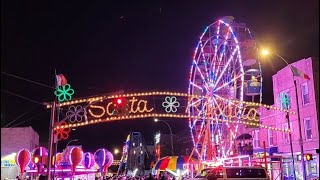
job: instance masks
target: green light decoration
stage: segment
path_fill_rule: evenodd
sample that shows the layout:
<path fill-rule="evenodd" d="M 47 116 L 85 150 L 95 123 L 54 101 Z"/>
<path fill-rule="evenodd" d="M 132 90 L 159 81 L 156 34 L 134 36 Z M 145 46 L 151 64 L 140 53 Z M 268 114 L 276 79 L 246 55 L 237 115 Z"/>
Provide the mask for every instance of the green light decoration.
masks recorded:
<path fill-rule="evenodd" d="M 289 110 L 291 106 L 291 102 L 290 97 L 288 93 L 281 93 L 280 95 L 279 93 L 279 98 L 280 108 L 288 110 L 288 108 Z"/>
<path fill-rule="evenodd" d="M 167 96 L 166 98 L 165 96 L 165 100 L 162 104 L 162 106 L 166 109 L 164 110 L 168 113 L 172 112 L 174 113 L 176 112 L 178 107 L 180 106 L 180 103 L 178 102 L 176 97 L 174 96 L 171 97 Z"/>
<path fill-rule="evenodd" d="M 74 94 L 74 90 L 72 89 L 71 88 L 70 84 L 66 84 L 65 86 L 59 86 L 55 92 L 54 93 L 58 99 L 59 102 L 66 101 L 68 101 L 72 99 L 72 95 Z"/>

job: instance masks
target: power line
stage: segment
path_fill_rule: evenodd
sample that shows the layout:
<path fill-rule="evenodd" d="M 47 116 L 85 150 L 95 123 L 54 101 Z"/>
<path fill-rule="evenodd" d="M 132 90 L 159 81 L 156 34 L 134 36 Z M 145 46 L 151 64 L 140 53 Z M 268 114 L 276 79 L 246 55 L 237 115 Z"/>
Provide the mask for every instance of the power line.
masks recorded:
<path fill-rule="evenodd" d="M 17 118 L 10 122 L 6 125 L 3 127 L 5 128 L 14 122 L 19 119 L 23 116 L 29 112 L 24 112 L 24 113 L 17 117 Z"/>
<path fill-rule="evenodd" d="M 34 81 L 24 78 L 11 74 L 5 72 L 1 72 L 1 74 L 2 74 L 13 77 L 23 80 L 29 82 L 42 86 L 53 89 L 55 89 L 55 88 L 45 84 Z"/>
<path fill-rule="evenodd" d="M 45 104 L 42 103 L 28 98 L 14 93 L 1 89 L 1 91 L 6 93 L 9 94 L 13 95 L 17 97 L 19 97 L 26 100 L 39 104 L 43 106 Z"/>
<path fill-rule="evenodd" d="M 42 111 L 44 112 L 41 112 L 26 120 L 14 125 L 8 128 L 12 128 L 24 123 L 34 118 L 39 115 L 44 113 L 46 111 Z"/>

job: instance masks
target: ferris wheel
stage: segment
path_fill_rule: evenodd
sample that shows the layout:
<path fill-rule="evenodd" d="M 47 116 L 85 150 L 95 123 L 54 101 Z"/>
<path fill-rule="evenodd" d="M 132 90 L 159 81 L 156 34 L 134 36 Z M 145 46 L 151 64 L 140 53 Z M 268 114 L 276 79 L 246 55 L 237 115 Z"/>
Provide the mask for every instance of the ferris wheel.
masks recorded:
<path fill-rule="evenodd" d="M 211 109 L 219 107 L 222 105 L 228 106 L 232 102 L 228 99 L 237 100 L 241 102 L 250 97 L 253 102 L 255 96 L 260 96 L 258 99 L 261 103 L 261 86 L 262 80 L 260 64 L 255 59 L 256 45 L 248 28 L 242 23 L 237 23 L 233 22 L 233 17 L 229 16 L 221 19 L 207 26 L 201 35 L 193 56 L 189 82 L 188 94 L 192 97 L 196 96 L 198 98 L 190 98 L 187 110 L 190 116 L 199 118 L 189 118 L 189 125 L 194 146 L 194 148 L 198 155 L 200 160 L 213 160 L 231 156 L 235 147 L 235 142 L 236 136 L 245 131 L 245 127 L 236 123 L 229 123 L 221 120 L 228 118 L 223 115 L 216 115 L 209 113 Z M 237 114 L 241 114 L 242 105 L 240 102 Z M 257 81 L 254 87 L 250 85 L 252 79 Z M 225 102 L 220 100 L 225 98 Z"/>

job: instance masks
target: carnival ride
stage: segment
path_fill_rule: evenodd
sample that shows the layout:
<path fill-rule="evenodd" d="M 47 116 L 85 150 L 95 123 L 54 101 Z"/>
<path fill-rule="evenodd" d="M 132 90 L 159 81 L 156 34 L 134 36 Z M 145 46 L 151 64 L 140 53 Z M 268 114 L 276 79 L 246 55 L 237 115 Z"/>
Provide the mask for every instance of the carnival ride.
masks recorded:
<path fill-rule="evenodd" d="M 227 110 L 238 117 L 234 121 L 241 121 L 241 115 L 245 109 L 243 103 L 236 104 L 227 100 L 221 103 L 220 99 L 236 100 L 241 102 L 246 99 L 246 96 L 251 96 L 250 102 L 255 102 L 254 97 L 258 96 L 258 103 L 261 103 L 262 97 L 262 83 L 261 66 L 257 58 L 257 49 L 256 44 L 249 29 L 242 23 L 237 23 L 233 21 L 233 17 L 227 16 L 207 26 L 201 36 L 194 52 L 190 74 L 189 82 L 188 95 L 193 95 L 200 96 L 200 98 L 190 98 L 188 106 L 188 112 L 190 116 L 197 116 L 197 118 L 189 118 L 189 125 L 195 150 L 201 160 L 217 160 L 221 158 L 226 158 L 233 154 L 234 144 L 236 138 L 240 133 L 245 132 L 245 126 L 238 123 L 232 123 L 220 121 L 229 119 L 227 114 L 212 113 L 212 110 L 217 109 L 224 111 L 224 107 L 237 106 L 237 108 Z M 208 117 L 213 118 L 208 121 Z"/>
<path fill-rule="evenodd" d="M 200 37 L 193 56 L 189 80 L 189 85 L 187 93 L 155 91 L 151 92 L 129 93 L 120 92 L 111 94 L 71 100 L 71 96 L 74 92 L 69 85 L 59 86 L 55 93 L 58 97 L 59 102 L 53 102 L 45 103 L 47 108 L 51 108 L 53 113 L 59 110 L 58 117 L 52 120 L 61 119 L 53 122 L 51 134 L 55 133 L 59 140 L 64 140 L 68 138 L 72 128 L 101 123 L 122 120 L 148 118 L 177 118 L 188 119 L 194 148 L 189 158 L 196 152 L 199 162 L 217 161 L 230 158 L 234 153 L 235 138 L 250 126 L 285 132 L 290 132 L 290 130 L 267 126 L 262 124 L 259 119 L 259 108 L 266 108 L 296 114 L 286 109 L 262 104 L 262 72 L 260 63 L 257 56 L 257 46 L 249 29 L 242 23 L 235 23 L 233 17 L 225 17 L 206 27 Z"/>

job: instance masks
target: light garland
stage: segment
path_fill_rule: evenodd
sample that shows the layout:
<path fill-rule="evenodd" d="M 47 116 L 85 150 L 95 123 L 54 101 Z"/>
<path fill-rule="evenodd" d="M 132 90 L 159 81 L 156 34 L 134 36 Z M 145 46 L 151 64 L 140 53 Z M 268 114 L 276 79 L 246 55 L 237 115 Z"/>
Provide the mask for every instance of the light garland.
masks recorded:
<path fill-rule="evenodd" d="M 72 124 L 68 124 L 60 126 L 56 126 L 53 130 L 67 128 L 72 128 L 89 125 L 92 124 L 97 124 L 103 122 L 115 121 L 120 120 L 128 119 L 145 118 L 155 117 L 162 118 L 187 118 L 196 119 L 200 117 L 196 116 L 192 116 L 179 114 L 164 114 L 148 113 L 150 114 L 130 115 L 120 116 L 116 117 L 112 117 L 101 119 L 92 119 L 86 122 L 76 123 Z M 203 117 L 203 119 L 208 120 L 216 120 L 221 122 L 230 123 L 242 124 L 246 125 L 250 125 L 273 130 L 285 132 L 290 132 L 290 130 L 288 129 L 282 129 L 269 126 L 263 125 L 257 123 L 242 121 L 237 121 L 222 119 L 213 118 L 209 117 Z"/>
<path fill-rule="evenodd" d="M 191 95 L 186 94 L 188 93 L 170 92 L 162 92 L 156 91 L 158 92 L 152 92 L 136 93 L 126 94 L 107 96 L 102 96 L 86 98 L 69 101 L 57 104 L 57 107 L 67 106 L 80 103 L 88 102 L 101 101 L 105 99 L 124 98 L 129 97 L 148 96 L 177 96 L 191 98 L 201 98 L 208 99 L 213 98 L 209 96 Z M 257 106 L 264 107 L 269 109 L 281 111 L 286 112 L 292 114 L 296 114 L 295 112 L 284 109 L 278 108 L 273 106 L 260 103 L 242 101 L 230 99 L 223 98 L 221 97 L 216 97 L 219 99 L 235 103 L 239 103 L 248 105 L 253 106 Z M 46 104 L 46 108 L 52 108 L 52 104 Z"/>

